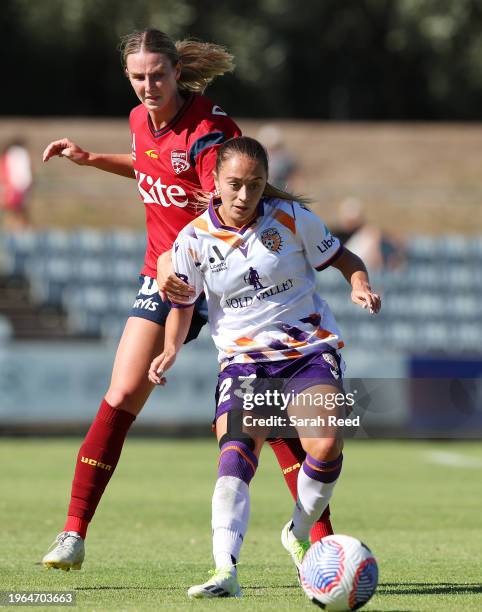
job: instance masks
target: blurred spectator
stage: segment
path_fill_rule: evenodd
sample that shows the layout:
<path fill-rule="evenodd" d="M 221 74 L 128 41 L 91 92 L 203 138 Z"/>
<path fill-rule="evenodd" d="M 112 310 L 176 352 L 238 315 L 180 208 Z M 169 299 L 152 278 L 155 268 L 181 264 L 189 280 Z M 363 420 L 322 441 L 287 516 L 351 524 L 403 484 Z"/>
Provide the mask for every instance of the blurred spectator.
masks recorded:
<path fill-rule="evenodd" d="M 292 191 L 294 188 L 293 183 L 297 170 L 297 166 L 295 160 L 285 147 L 280 129 L 276 126 L 272 124 L 265 124 L 258 132 L 257 137 L 266 149 L 269 157 L 269 182 L 276 187 Z"/>
<path fill-rule="evenodd" d="M 8 231 L 21 231 L 29 226 L 29 218 L 27 204 L 28 196 L 32 183 L 32 173 L 30 156 L 24 142 L 19 139 L 11 140 L 4 148 L 0 158 L 0 178 L 2 186 L 2 194 L 1 207 L 3 211 L 3 219 L 4 229 Z"/>
<path fill-rule="evenodd" d="M 379 270 L 385 267 L 393 269 L 400 267 L 404 262 L 405 256 L 403 246 L 396 238 L 386 235 L 379 229 L 367 222 L 364 213 L 362 203 L 357 198 L 349 197 L 340 203 L 338 211 L 338 226 L 333 228 L 333 232 L 346 247 L 363 259 L 369 270 Z"/>

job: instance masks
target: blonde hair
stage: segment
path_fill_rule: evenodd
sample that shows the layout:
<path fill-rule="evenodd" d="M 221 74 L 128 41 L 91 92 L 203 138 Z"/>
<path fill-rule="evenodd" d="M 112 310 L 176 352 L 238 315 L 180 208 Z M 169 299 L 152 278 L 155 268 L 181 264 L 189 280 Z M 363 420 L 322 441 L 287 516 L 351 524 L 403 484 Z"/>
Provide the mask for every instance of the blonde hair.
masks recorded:
<path fill-rule="evenodd" d="M 165 33 L 152 28 L 139 31 L 135 31 L 123 37 L 119 46 L 123 68 L 126 69 L 127 57 L 140 51 L 144 51 L 162 54 L 168 57 L 174 67 L 179 62 L 182 69 L 178 83 L 179 90 L 184 91 L 203 93 L 209 84 L 217 77 L 234 70 L 233 56 L 223 47 L 219 45 L 190 39 L 175 42 Z"/>

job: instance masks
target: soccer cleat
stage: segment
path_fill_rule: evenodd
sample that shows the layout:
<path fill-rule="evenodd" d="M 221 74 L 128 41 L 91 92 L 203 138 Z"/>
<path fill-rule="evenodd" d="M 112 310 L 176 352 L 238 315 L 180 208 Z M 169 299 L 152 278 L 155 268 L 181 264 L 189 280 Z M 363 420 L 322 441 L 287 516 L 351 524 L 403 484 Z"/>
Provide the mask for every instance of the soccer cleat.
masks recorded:
<path fill-rule="evenodd" d="M 73 531 L 63 532 L 57 536 L 51 547 L 56 546 L 42 558 L 42 564 L 48 568 L 61 569 L 65 571 L 74 570 L 80 570 L 85 556 L 84 541 L 78 533 Z"/>
<path fill-rule="evenodd" d="M 289 552 L 298 572 L 298 577 L 304 557 L 310 546 L 310 540 L 305 541 L 299 540 L 293 535 L 292 528 L 293 524 L 291 520 L 290 520 L 283 529 L 281 533 L 281 541 L 284 548 Z"/>
<path fill-rule="evenodd" d="M 236 572 L 230 567 L 217 569 L 212 572 L 212 578 L 203 584 L 192 586 L 188 591 L 188 597 L 196 599 L 221 597 L 223 598 L 230 597 L 241 598 L 241 591 Z"/>

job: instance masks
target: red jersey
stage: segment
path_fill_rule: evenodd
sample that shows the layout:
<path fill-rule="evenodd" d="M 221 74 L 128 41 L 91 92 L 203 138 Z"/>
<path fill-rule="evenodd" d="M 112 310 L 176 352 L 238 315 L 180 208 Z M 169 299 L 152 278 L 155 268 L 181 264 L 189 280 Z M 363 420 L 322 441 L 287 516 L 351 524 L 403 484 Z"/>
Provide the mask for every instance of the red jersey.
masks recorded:
<path fill-rule="evenodd" d="M 153 127 L 148 112 L 142 104 L 131 110 L 130 125 L 132 137 L 132 160 L 140 196 L 145 205 L 147 232 L 147 249 L 142 273 L 155 278 L 157 273 L 157 259 L 160 254 L 170 249 L 180 230 L 200 213 L 195 197 L 200 190 L 210 192 L 214 190 L 213 172 L 216 159 L 216 149 L 227 139 L 241 135 L 241 131 L 222 109 L 207 98 L 197 94 L 191 94 L 177 114 L 165 127 L 157 131 Z"/>

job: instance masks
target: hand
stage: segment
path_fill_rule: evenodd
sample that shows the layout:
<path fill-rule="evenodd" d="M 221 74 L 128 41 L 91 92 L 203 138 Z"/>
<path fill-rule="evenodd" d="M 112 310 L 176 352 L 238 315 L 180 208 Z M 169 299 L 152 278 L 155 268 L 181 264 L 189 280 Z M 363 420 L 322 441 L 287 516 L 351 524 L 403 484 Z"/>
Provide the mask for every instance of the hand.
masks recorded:
<path fill-rule="evenodd" d="M 354 286 L 352 290 L 351 297 L 352 301 L 363 308 L 369 310 L 370 314 L 377 314 L 381 308 L 381 299 L 379 295 L 372 292 L 371 287 L 367 284 L 359 284 L 361 285 Z"/>
<path fill-rule="evenodd" d="M 174 350 L 165 349 L 165 351 L 156 357 L 154 359 L 151 363 L 147 378 L 153 383 L 157 385 L 163 386 L 167 383 L 166 379 L 163 375 L 174 363 L 176 358 L 176 354 Z"/>
<path fill-rule="evenodd" d="M 163 301 L 170 300 L 176 303 L 184 304 L 190 302 L 195 294 L 195 289 L 183 281 L 175 275 L 172 265 L 171 256 L 171 250 L 159 256 L 157 264 L 157 282 L 159 289 L 159 293 Z"/>
<path fill-rule="evenodd" d="M 49 144 L 44 151 L 43 156 L 43 162 L 46 162 L 54 156 L 64 157 L 79 165 L 85 165 L 89 158 L 89 153 L 85 151 L 75 143 L 66 138 L 60 140 L 54 141 Z"/>

